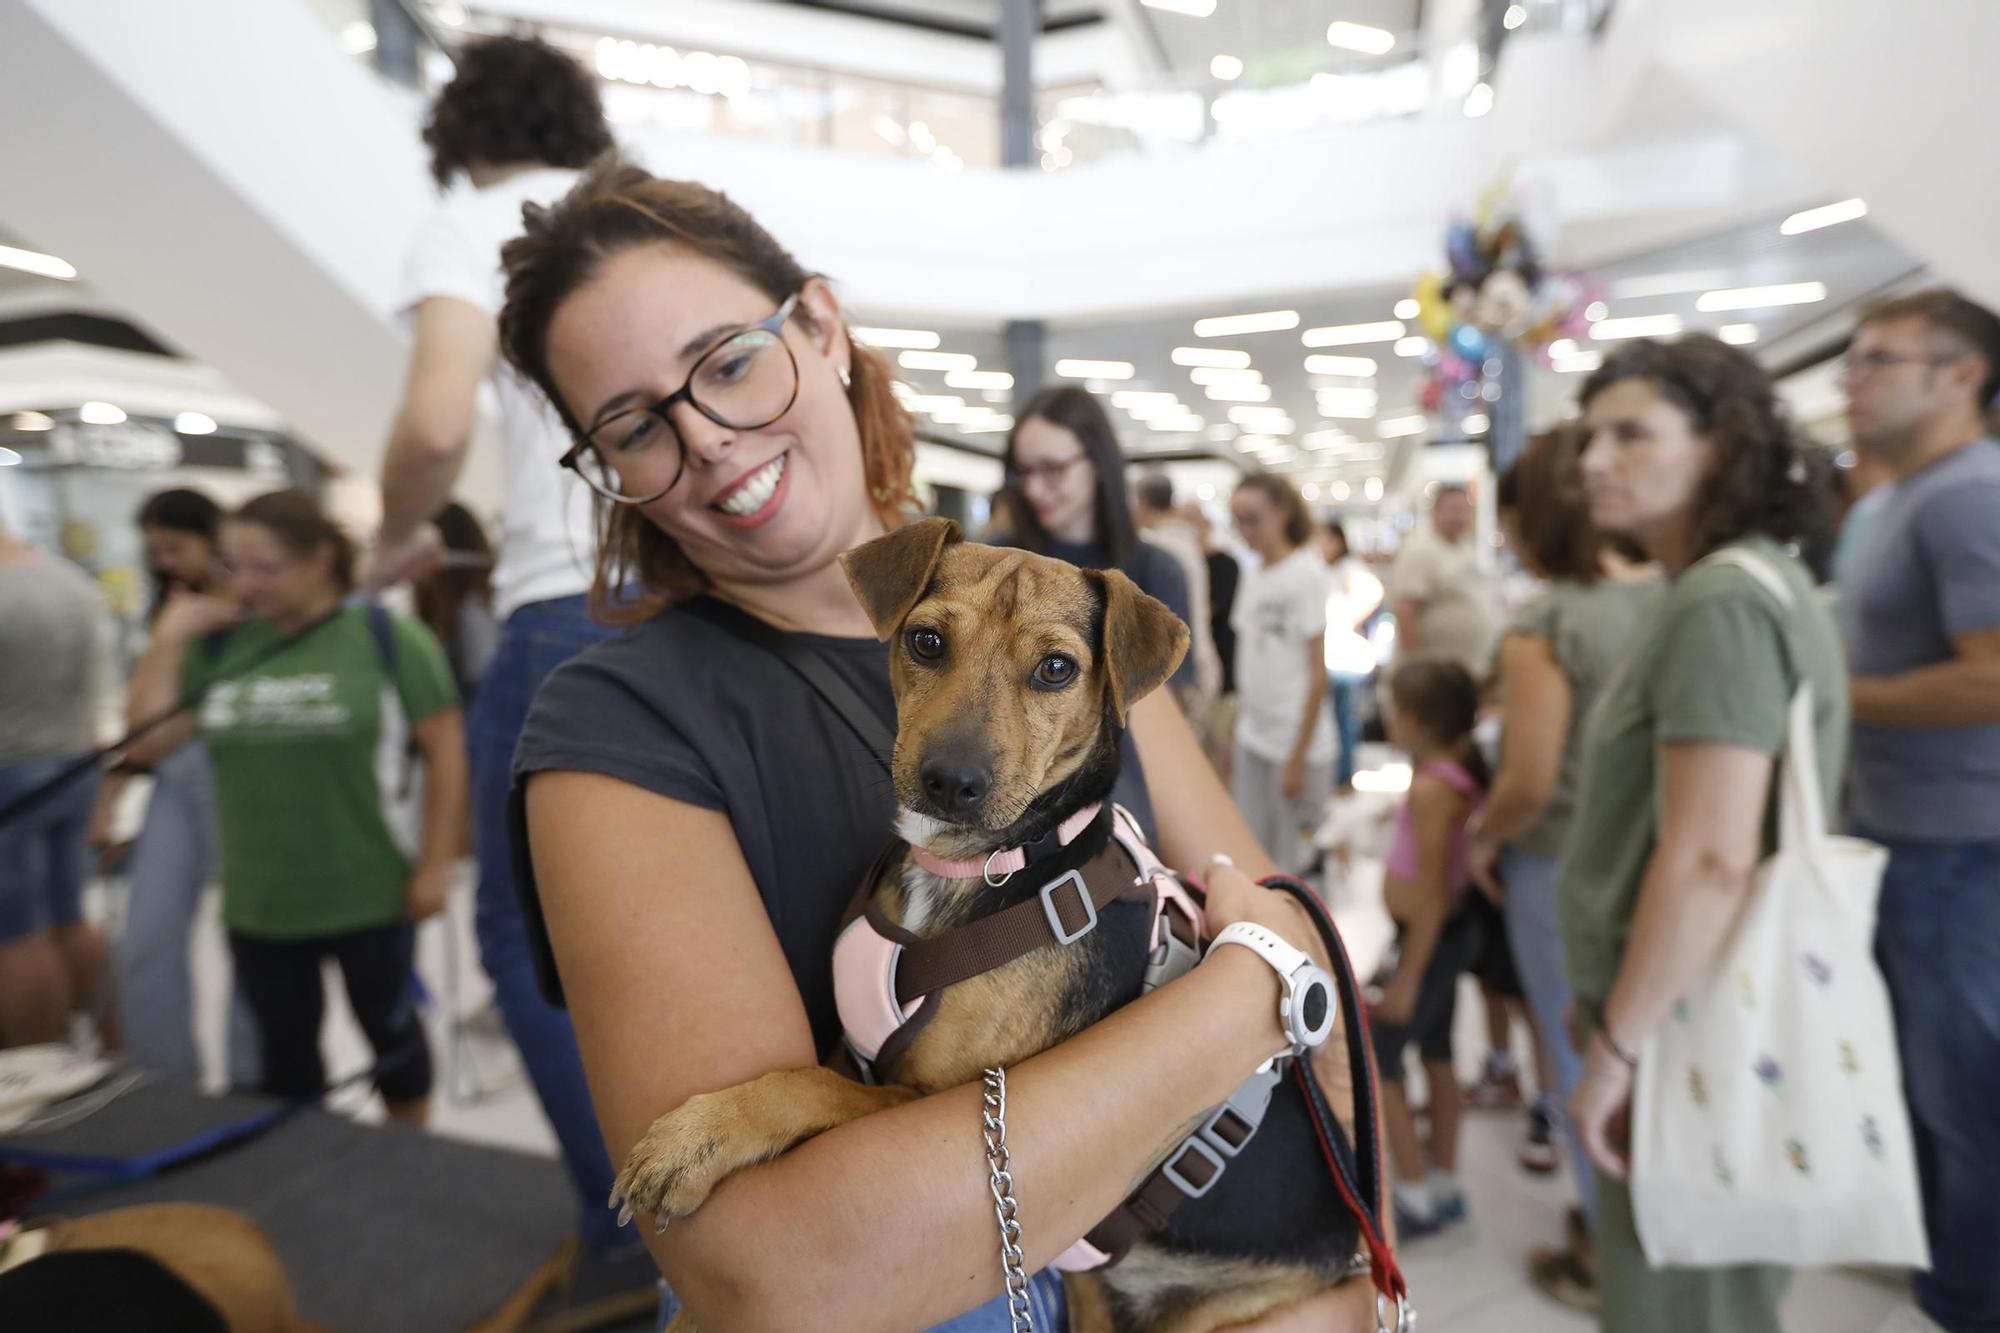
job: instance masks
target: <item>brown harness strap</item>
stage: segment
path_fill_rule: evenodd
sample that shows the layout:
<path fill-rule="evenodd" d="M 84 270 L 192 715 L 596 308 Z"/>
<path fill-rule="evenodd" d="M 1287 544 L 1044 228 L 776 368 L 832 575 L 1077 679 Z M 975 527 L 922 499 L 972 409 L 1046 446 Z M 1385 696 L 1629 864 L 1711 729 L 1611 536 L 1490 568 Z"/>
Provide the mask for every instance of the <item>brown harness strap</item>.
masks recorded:
<path fill-rule="evenodd" d="M 1068 871 L 1043 886 L 1037 895 L 993 914 L 970 921 L 932 937 L 917 938 L 893 929 L 871 904 L 869 920 L 889 938 L 905 946 L 896 966 L 895 991 L 898 1002 L 906 1005 L 960 982 L 996 969 L 1041 948 L 1069 944 L 1095 928 L 1099 912 L 1117 899 L 1154 892 L 1149 882 L 1140 880 L 1128 852 L 1114 839 L 1080 869 Z"/>

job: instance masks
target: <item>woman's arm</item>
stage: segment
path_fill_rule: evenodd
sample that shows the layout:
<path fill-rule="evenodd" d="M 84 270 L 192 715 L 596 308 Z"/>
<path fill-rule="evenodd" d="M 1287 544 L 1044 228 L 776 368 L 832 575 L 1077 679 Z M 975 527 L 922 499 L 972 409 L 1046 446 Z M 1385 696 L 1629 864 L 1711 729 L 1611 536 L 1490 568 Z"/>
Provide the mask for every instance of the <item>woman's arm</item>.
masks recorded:
<path fill-rule="evenodd" d="M 240 611 L 232 604 L 221 599 L 176 590 L 157 619 L 148 646 L 135 667 L 128 689 L 128 725 L 139 726 L 169 712 L 180 702 L 180 683 L 186 651 L 201 637 L 240 619 Z M 143 766 L 154 765 L 195 737 L 196 725 L 192 713 L 183 713 L 150 732 L 126 750 L 126 761 Z"/>
<path fill-rule="evenodd" d="M 1470 812 L 1467 799 L 1447 783 L 1421 775 L 1414 780 L 1408 797 L 1418 865 L 1411 910 L 1403 925 L 1402 944 L 1394 974 L 1377 1009 L 1384 1019 L 1401 1024 L 1410 1018 L 1421 983 L 1443 931 L 1458 886 L 1450 883 L 1451 850 L 1455 837 Z"/>
<path fill-rule="evenodd" d="M 1758 863 L 1773 764 L 1771 755 L 1731 744 L 1704 742 L 1663 745 L 1659 764 L 1663 806 L 1656 846 L 1647 866 L 1619 974 L 1605 1005 L 1601 1030 L 1589 1046 L 1587 1074 L 1571 1104 L 1592 1157 L 1619 1180 L 1625 1177 L 1627 1146 L 1613 1130 L 1629 1100 L 1633 1073 L 1606 1040 L 1607 1035 L 1628 1054 L 1637 1052 L 1720 948 L 1752 884 Z"/>
<path fill-rule="evenodd" d="M 1535 828 L 1554 795 L 1571 724 L 1572 689 L 1547 640 L 1515 631 L 1503 638 L 1500 656 L 1503 733 L 1500 766 L 1480 820 L 1480 838 L 1494 844 L 1508 843 Z"/>
<path fill-rule="evenodd" d="M 425 763 L 424 814 L 421 847 L 411 872 L 406 901 L 411 918 L 420 921 L 440 912 L 447 906 L 451 869 L 462 849 L 467 815 L 467 763 L 460 710 L 450 707 L 415 724 L 411 734 Z"/>
<path fill-rule="evenodd" d="M 601 775 L 552 772 L 531 779 L 527 805 L 537 879 L 600 1121 L 614 1162 L 623 1159 L 656 1118 L 699 1093 L 818 1063 L 804 1006 L 727 818 Z M 702 1326 L 731 1329 L 859 1329 L 928 1326 L 999 1294 L 998 1241 L 981 1138 L 981 1089 L 970 1085 L 852 1121 L 727 1180 L 694 1215 L 648 1242 L 675 1290 Z M 1167 1144 L 1283 1043 L 1276 1019 L 1277 978 L 1247 951 L 1229 949 L 1188 976 L 1121 1009 L 1083 1034 L 1009 1070 L 1009 1138 L 1029 1269 L 1043 1266 L 1113 1209 Z M 1258 918 L 1299 938 L 1282 913 L 1267 906 Z"/>
<path fill-rule="evenodd" d="M 1308 694 L 1293 746 L 1282 776 L 1282 793 L 1289 802 L 1298 800 L 1303 791 L 1303 771 L 1315 733 L 1321 722 L 1327 692 L 1327 675 L 1325 663 L 1326 632 L 1323 627 L 1320 633 L 1305 641 L 1303 648 L 1307 658 Z"/>

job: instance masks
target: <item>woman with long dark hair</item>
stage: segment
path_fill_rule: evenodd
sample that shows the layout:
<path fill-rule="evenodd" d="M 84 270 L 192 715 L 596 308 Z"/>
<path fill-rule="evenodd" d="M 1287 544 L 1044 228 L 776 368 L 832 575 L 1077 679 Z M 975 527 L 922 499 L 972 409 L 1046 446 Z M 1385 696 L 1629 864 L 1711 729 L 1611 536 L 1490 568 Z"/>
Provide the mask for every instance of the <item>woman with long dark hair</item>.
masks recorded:
<path fill-rule="evenodd" d="M 465 506 L 453 501 L 433 519 L 443 545 L 444 565 L 416 580 L 412 585 L 416 614 L 443 647 L 463 705 L 469 706 L 498 647 L 500 628 L 492 607 L 493 546 L 482 524 Z"/>
<path fill-rule="evenodd" d="M 1629 1123 L 1638 1052 L 1722 947 L 1774 837 L 1767 805 L 1795 691 L 1811 686 L 1822 792 L 1839 793 L 1848 739 L 1848 691 L 1840 637 L 1795 549 L 1823 550 L 1828 523 L 1824 460 L 1790 430 L 1768 375 L 1749 356 L 1705 335 L 1670 343 L 1636 342 L 1608 357 L 1581 391 L 1587 441 L 1580 464 L 1592 524 L 1630 537 L 1665 570 L 1668 585 L 1630 639 L 1624 665 L 1602 687 L 1585 734 L 1575 809 L 1558 871 L 1557 902 L 1586 1061 L 1568 1108 L 1598 1169 L 1595 1235 L 1601 1326 L 1625 1333 L 1776 1333 L 1786 1272 L 1770 1267 L 1653 1270 L 1640 1249 L 1627 1183 Z M 1782 581 L 1782 599 L 1764 580 Z"/>

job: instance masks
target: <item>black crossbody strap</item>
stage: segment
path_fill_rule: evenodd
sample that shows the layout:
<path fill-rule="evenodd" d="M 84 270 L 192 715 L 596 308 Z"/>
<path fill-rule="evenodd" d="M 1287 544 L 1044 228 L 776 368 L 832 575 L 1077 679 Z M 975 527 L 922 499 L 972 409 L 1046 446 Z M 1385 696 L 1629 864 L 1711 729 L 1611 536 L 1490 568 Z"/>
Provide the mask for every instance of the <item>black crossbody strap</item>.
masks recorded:
<path fill-rule="evenodd" d="M 710 598 L 700 598 L 681 609 L 774 655 L 799 675 L 842 720 L 886 770 L 894 747 L 894 735 L 876 714 L 866 706 L 845 679 L 825 661 L 764 622 L 735 607 Z"/>

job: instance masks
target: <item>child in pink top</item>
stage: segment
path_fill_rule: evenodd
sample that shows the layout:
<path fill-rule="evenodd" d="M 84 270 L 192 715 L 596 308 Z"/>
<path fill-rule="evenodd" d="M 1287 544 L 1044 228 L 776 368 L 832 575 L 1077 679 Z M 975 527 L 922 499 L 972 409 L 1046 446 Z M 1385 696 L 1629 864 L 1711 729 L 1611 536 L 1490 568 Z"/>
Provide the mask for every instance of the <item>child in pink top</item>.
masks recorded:
<path fill-rule="evenodd" d="M 1477 948 L 1478 925 L 1464 910 L 1469 881 L 1466 824 L 1483 802 L 1490 775 L 1471 738 L 1479 701 L 1476 685 L 1464 667 L 1445 659 L 1421 658 L 1399 665 L 1390 680 L 1390 738 L 1412 756 L 1413 778 L 1384 866 L 1385 903 L 1398 928 L 1393 967 L 1379 980 L 1380 994 L 1371 1012 L 1373 1042 L 1382 1090 L 1384 1129 L 1397 1179 L 1394 1191 L 1400 1234 L 1406 1239 L 1427 1235 L 1465 1216 L 1465 1203 L 1455 1173 L 1461 1099 L 1452 1065 L 1451 1037 L 1458 975 L 1470 966 Z M 1429 1090 L 1431 1124 L 1428 1145 L 1420 1143 L 1403 1085 L 1405 1051 L 1418 1046 Z"/>

